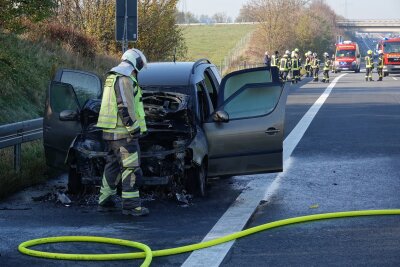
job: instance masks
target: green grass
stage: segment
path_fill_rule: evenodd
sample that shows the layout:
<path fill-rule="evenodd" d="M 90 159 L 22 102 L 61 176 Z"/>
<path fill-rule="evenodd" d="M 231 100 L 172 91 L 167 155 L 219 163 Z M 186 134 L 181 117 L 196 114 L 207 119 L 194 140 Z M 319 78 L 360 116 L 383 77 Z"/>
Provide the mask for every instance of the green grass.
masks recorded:
<path fill-rule="evenodd" d="M 202 58 L 208 58 L 216 65 L 220 65 L 226 55 L 235 47 L 238 42 L 250 32 L 256 29 L 256 25 L 246 25 L 235 24 L 231 25 L 207 25 L 185 26 L 183 31 L 188 49 L 187 60 L 196 60 Z"/>

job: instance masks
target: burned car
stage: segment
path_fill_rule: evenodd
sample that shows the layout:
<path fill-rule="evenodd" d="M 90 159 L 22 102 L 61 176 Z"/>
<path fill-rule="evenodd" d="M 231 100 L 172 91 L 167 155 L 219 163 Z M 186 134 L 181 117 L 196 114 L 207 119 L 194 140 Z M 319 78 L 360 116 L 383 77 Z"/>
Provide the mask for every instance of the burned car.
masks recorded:
<path fill-rule="evenodd" d="M 150 63 L 147 68 L 140 72 L 138 80 L 142 89 L 148 134 L 140 140 L 142 169 L 144 174 L 143 186 L 164 186 L 175 192 L 184 190 L 203 197 L 206 193 L 207 177 L 239 175 L 282 171 L 283 134 L 287 88 L 280 82 L 277 69 L 264 67 L 236 71 L 225 76 L 222 80 L 216 67 L 207 60 L 203 59 L 195 62 L 178 62 Z M 44 142 L 46 161 L 49 166 L 69 169 L 69 191 L 77 191 L 82 184 L 100 184 L 106 155 L 100 129 L 95 127 L 101 103 L 102 83 L 100 77 L 88 72 L 66 69 L 60 69 L 50 83 L 47 94 L 44 121 Z"/>

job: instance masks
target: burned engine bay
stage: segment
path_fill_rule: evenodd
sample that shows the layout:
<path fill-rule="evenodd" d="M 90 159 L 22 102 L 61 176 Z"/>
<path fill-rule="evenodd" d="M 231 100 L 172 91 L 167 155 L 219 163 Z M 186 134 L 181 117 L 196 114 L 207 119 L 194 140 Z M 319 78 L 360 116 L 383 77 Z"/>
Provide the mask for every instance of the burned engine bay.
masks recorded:
<path fill-rule="evenodd" d="M 146 185 L 164 185 L 169 184 L 178 191 L 184 185 L 185 173 L 192 163 L 192 158 L 188 147 L 192 140 L 196 134 L 196 129 L 194 115 L 191 110 L 190 96 L 181 93 L 153 91 L 144 90 L 142 98 L 146 116 L 146 121 L 148 132 L 147 136 L 140 139 L 141 159 L 141 163 Z"/>
<path fill-rule="evenodd" d="M 144 192 L 158 188 L 164 193 L 187 202 L 186 191 L 188 171 L 193 165 L 192 149 L 194 137 L 199 136 L 196 132 L 196 122 L 190 95 L 174 92 L 166 92 L 158 90 L 142 90 L 142 99 L 146 115 L 147 135 L 139 139 L 141 154 L 141 166 L 143 173 L 143 179 L 140 184 Z M 106 157 L 105 145 L 102 139 L 101 129 L 95 127 L 101 103 L 99 99 L 87 101 L 80 115 L 83 131 L 78 135 L 73 144 L 74 153 L 69 153 L 67 162 L 77 170 L 83 185 L 100 185 Z"/>

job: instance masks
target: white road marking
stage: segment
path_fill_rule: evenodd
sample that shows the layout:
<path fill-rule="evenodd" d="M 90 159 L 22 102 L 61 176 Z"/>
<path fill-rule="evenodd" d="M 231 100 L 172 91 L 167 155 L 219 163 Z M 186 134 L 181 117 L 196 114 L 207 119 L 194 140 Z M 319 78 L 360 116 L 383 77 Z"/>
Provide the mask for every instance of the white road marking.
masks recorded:
<path fill-rule="evenodd" d="M 395 77 L 391 77 L 395 80 L 399 80 Z"/>
<path fill-rule="evenodd" d="M 268 200 L 278 191 L 282 174 L 267 174 L 271 178 L 275 177 L 274 181 L 270 184 L 265 182 L 266 175 L 260 175 L 261 177 L 250 182 L 245 189 L 237 198 L 202 241 L 206 241 L 242 230 L 262 200 Z M 346 74 L 342 74 L 334 79 L 331 83 L 285 139 L 283 145 L 283 156 L 284 168 L 286 172 L 290 165 L 290 156 L 301 139 L 317 113 L 327 99 L 338 80 Z M 227 254 L 234 243 L 233 241 L 220 245 L 196 251 L 191 254 L 183 264 L 184 267 L 191 267 L 204 266 L 208 267 L 215 266 L 219 266 Z"/>

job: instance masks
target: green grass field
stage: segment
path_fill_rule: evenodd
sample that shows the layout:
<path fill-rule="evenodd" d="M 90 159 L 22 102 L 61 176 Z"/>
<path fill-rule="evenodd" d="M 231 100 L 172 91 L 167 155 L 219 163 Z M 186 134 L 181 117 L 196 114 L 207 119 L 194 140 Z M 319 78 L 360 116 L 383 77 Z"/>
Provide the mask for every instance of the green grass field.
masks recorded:
<path fill-rule="evenodd" d="M 231 51 L 240 40 L 250 32 L 256 29 L 256 25 L 246 25 L 234 24 L 232 25 L 206 25 L 186 26 L 182 26 L 188 50 L 187 59 L 190 60 L 194 60 L 202 58 L 208 58 L 216 65 L 220 65 L 225 56 Z"/>

